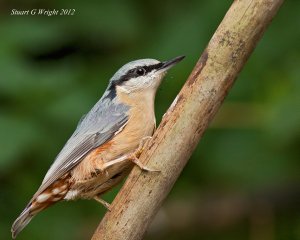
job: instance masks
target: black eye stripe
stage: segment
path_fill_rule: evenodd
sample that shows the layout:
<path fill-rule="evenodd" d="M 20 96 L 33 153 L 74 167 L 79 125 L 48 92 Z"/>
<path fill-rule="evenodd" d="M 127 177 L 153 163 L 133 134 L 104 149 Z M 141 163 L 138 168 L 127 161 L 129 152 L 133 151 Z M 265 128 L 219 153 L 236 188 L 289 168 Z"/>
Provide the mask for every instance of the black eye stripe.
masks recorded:
<path fill-rule="evenodd" d="M 120 83 L 129 80 L 129 79 L 141 76 L 141 75 L 137 73 L 137 70 L 142 68 L 143 69 L 146 71 L 144 75 L 145 75 L 155 69 L 161 68 L 160 67 L 164 64 L 162 63 L 157 63 L 159 64 L 155 64 L 148 66 L 138 66 L 135 68 L 130 70 L 119 79 L 118 83 Z"/>
<path fill-rule="evenodd" d="M 154 70 L 155 69 L 159 69 L 162 65 L 163 67 L 163 63 L 158 63 L 148 66 L 138 66 L 133 69 L 129 70 L 127 73 L 122 76 L 117 80 L 114 80 L 109 88 L 111 90 L 115 90 L 115 86 L 118 85 L 123 84 L 121 83 L 130 80 L 128 79 L 135 78 L 141 76 L 140 74 L 138 74 L 136 70 L 142 68 L 145 70 L 145 74 L 142 74 L 145 75 L 150 72 Z"/>
<path fill-rule="evenodd" d="M 148 66 L 146 66 L 142 67 L 146 70 L 146 73 L 148 73 L 152 71 L 153 69 L 157 69 L 161 67 L 163 64 L 164 63 L 160 63 L 152 65 Z"/>

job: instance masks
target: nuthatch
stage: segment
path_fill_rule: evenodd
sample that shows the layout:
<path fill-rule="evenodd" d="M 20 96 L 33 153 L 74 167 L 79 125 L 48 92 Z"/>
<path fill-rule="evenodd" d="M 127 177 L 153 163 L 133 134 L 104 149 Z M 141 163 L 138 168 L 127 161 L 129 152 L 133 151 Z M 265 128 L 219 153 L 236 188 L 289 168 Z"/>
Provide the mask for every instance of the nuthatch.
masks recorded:
<path fill-rule="evenodd" d="M 109 204 L 99 197 L 121 181 L 130 171 L 135 164 L 145 170 L 150 170 L 140 163 L 135 155 L 139 148 L 142 140 L 152 135 L 155 129 L 156 123 L 154 109 L 154 102 L 156 91 L 167 71 L 169 69 L 185 57 L 181 56 L 171 60 L 163 62 L 153 59 L 145 59 L 129 62 L 118 70 L 112 77 L 104 94 L 91 110 L 81 119 L 75 131 L 56 158 L 46 175 L 41 185 L 26 207 L 14 223 L 11 230 L 14 239 L 38 212 L 61 200 L 74 200 L 80 198 L 90 199 L 94 198 L 109 209 Z"/>

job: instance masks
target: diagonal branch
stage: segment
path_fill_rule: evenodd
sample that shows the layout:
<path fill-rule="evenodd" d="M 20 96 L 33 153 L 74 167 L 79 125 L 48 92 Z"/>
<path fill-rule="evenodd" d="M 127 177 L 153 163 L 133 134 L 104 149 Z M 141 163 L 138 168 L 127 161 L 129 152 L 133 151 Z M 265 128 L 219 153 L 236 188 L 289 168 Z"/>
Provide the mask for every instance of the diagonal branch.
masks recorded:
<path fill-rule="evenodd" d="M 159 174 L 142 172 L 139 168 L 135 167 L 112 204 L 112 211 L 107 213 L 102 220 L 92 238 L 94 240 L 110 240 L 114 239 L 133 240 L 141 239 L 148 227 L 188 160 L 210 122 L 216 113 L 240 71 L 282 3 L 284 0 L 235 0 L 222 21 L 196 65 L 184 86 L 165 115 L 148 148 L 142 155 L 140 159 L 148 167 L 161 170 Z"/>

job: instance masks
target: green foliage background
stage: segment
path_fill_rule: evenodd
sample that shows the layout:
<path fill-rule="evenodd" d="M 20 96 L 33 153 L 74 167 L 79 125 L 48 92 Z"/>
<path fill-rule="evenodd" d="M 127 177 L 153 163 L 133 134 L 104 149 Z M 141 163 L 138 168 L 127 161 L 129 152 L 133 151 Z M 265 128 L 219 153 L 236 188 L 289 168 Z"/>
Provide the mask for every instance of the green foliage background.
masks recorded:
<path fill-rule="evenodd" d="M 232 1 L 209 0 L 203 1 L 92 1 L 66 0 L 44 1 L 29 0 L 23 1 L 12 0 L 0 3 L 0 171 L 0 239 L 10 239 L 10 226 L 39 186 L 49 166 L 75 128 L 80 117 L 89 110 L 102 94 L 110 78 L 119 67 L 132 60 L 146 57 L 164 60 L 183 54 L 187 56 L 185 60 L 169 72 L 157 95 L 156 108 L 158 122 L 180 89 L 230 5 Z M 253 240 L 300 239 L 300 170 L 299 165 L 300 77 L 300 2 L 296 0 L 286 1 L 243 70 L 212 125 L 206 133 L 147 234 L 146 239 L 249 239 Z M 105 211 L 97 202 L 83 201 L 60 203 L 39 214 L 20 235 L 18 239 L 79 239 L 89 239 Z M 76 9 L 75 16 L 10 16 L 11 9 L 25 10 L 34 8 L 57 9 Z M 106 200 L 112 201 L 118 189 L 104 196 Z"/>

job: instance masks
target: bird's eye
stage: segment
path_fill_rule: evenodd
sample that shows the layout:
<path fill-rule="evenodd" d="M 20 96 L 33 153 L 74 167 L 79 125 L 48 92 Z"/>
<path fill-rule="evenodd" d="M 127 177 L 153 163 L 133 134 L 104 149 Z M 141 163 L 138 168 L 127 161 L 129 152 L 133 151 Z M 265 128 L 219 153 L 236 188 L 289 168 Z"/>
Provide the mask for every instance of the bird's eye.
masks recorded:
<path fill-rule="evenodd" d="M 137 75 L 141 76 L 144 75 L 145 75 L 146 71 L 144 68 L 137 68 L 136 71 Z"/>

